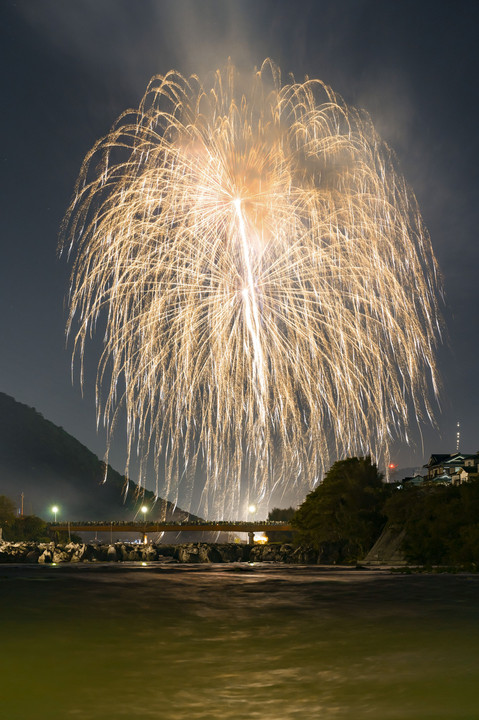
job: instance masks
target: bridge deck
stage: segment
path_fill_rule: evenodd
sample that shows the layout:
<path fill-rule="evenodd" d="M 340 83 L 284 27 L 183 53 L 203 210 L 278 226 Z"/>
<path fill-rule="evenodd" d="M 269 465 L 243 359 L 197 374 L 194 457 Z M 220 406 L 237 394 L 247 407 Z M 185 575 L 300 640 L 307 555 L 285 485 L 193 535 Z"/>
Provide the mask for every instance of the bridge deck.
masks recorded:
<path fill-rule="evenodd" d="M 51 523 L 52 529 L 57 530 L 85 532 L 111 532 L 113 529 L 115 533 L 130 532 L 136 532 L 141 534 L 167 532 L 242 532 L 290 532 L 295 530 L 289 523 L 253 522 L 226 522 L 182 523 L 154 522 L 113 522 L 63 522 Z"/>

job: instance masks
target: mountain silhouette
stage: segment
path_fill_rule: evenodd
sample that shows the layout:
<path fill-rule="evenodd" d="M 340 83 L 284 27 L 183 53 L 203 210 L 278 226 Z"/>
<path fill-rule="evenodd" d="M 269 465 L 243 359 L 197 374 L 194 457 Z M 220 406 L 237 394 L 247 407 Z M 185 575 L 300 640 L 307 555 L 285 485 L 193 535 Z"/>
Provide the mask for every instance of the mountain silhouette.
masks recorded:
<path fill-rule="evenodd" d="M 195 517 L 164 500 L 159 499 L 155 502 L 153 493 L 139 488 L 130 480 L 128 492 L 125 497 L 126 478 L 108 465 L 107 481 L 103 482 L 105 474 L 105 464 L 92 452 L 62 428 L 45 419 L 39 412 L 7 395 L 0 392 L 0 495 L 8 495 L 20 508 L 22 492 L 24 497 L 24 514 L 35 514 L 47 520 L 52 520 L 52 506 L 58 506 L 58 520 L 125 520 L 134 519 L 143 503 L 148 507 L 148 520 L 167 519 L 181 520 Z"/>

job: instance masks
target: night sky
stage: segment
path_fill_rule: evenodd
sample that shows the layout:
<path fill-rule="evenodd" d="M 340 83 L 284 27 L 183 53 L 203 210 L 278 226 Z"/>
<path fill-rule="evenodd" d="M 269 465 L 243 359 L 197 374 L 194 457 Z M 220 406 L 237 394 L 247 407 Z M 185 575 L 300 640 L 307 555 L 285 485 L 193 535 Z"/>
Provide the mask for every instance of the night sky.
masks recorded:
<path fill-rule="evenodd" d="M 472 452 L 479 450 L 477 357 L 479 349 L 478 302 L 479 246 L 478 151 L 479 3 L 420 0 L 314 0 L 299 3 L 291 0 L 74 0 L 2 0 L 0 7 L 2 166 L 0 294 L 0 390 L 33 407 L 102 457 L 105 449 L 105 433 L 95 431 L 95 363 L 100 342 L 91 343 L 83 399 L 77 375 L 71 384 L 71 348 L 65 348 L 65 298 L 68 288 L 69 266 L 57 256 L 58 229 L 84 155 L 124 109 L 137 106 L 151 76 L 175 68 L 183 74 L 203 74 L 224 65 L 229 55 L 238 67 L 250 70 L 268 56 L 279 64 L 285 78 L 290 71 L 300 81 L 305 74 L 325 81 L 350 104 L 367 109 L 382 137 L 396 150 L 402 171 L 415 192 L 444 278 L 447 338 L 437 357 L 444 385 L 437 415 L 438 428 L 423 427 L 423 439 L 413 429 L 414 446 L 397 445 L 394 460 L 402 466 L 422 466 L 430 453 L 455 451 L 455 423 L 461 421 L 461 451 Z M 124 466 L 123 438 L 120 430 L 109 460 L 118 470 Z"/>

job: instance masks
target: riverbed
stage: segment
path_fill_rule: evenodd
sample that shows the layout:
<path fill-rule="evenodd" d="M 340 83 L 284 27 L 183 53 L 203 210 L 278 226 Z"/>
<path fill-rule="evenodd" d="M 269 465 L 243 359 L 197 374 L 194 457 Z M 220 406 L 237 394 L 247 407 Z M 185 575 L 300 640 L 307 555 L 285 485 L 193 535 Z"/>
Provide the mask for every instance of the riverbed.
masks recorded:
<path fill-rule="evenodd" d="M 7 720 L 80 718 L 86 720 L 153 718 L 164 720 L 366 720 L 474 720 L 479 717 L 479 575 L 469 574 L 393 574 L 386 570 L 237 563 L 226 565 L 97 564 L 56 565 L 5 565 L 0 567 L 0 705 Z"/>

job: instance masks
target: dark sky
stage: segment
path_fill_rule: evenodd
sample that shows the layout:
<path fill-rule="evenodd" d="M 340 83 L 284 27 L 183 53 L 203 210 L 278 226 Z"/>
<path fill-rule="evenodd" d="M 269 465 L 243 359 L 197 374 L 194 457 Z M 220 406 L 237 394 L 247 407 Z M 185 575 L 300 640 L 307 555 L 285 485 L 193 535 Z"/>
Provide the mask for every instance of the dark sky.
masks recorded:
<path fill-rule="evenodd" d="M 58 229 L 84 155 L 124 109 L 137 106 L 152 75 L 174 68 L 185 74 L 204 73 L 224 65 L 229 55 L 238 67 L 250 69 L 269 56 L 281 66 L 284 75 L 319 77 L 350 103 L 367 109 L 381 135 L 396 150 L 403 173 L 416 193 L 444 278 L 446 297 L 444 312 L 450 338 L 438 354 L 443 386 L 437 429 L 423 428 L 423 445 L 418 431 L 412 432 L 417 444 L 409 448 L 398 444 L 395 460 L 403 466 L 421 465 L 431 452 L 452 452 L 455 448 L 455 422 L 461 420 L 463 452 L 479 450 L 477 357 L 479 348 L 478 299 L 479 252 L 477 237 L 479 214 L 478 152 L 479 2 L 440 2 L 436 0 L 312 0 L 300 3 L 288 0 L 25 0 L 0 2 L 2 182 L 0 289 L 0 390 L 34 407 L 102 456 L 105 445 L 104 433 L 96 433 L 94 393 L 95 349 L 88 356 L 87 380 L 83 399 L 77 379 L 71 384 L 71 351 L 65 348 L 65 298 L 69 272 L 66 262 L 56 257 Z M 112 450 L 111 463 L 122 470 L 122 436 Z"/>

